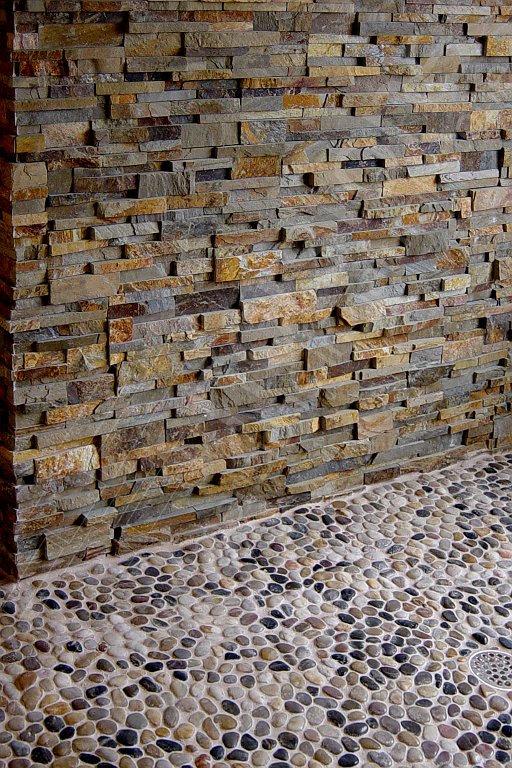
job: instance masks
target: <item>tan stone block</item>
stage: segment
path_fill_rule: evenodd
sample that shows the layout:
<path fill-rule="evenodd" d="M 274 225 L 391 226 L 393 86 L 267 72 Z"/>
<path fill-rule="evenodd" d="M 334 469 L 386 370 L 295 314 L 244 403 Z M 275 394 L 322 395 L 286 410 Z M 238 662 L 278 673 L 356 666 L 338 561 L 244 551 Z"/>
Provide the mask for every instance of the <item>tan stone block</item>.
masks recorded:
<path fill-rule="evenodd" d="M 123 41 L 123 33 L 120 25 L 113 23 L 106 23 L 74 24 L 68 22 L 61 24 L 43 24 L 39 29 L 39 45 L 41 49 L 46 50 L 70 48 L 86 46 L 120 46 Z"/>
<path fill-rule="evenodd" d="M 11 172 L 11 187 L 13 191 L 39 187 L 47 187 L 47 171 L 45 162 L 35 162 L 33 163 L 20 163 L 8 166 Z"/>
<path fill-rule="evenodd" d="M 286 467 L 287 459 L 280 459 L 267 464 L 239 469 L 228 470 L 218 475 L 215 479 L 216 483 L 223 488 L 236 488 L 243 487 L 262 480 L 280 472 Z"/>
<path fill-rule="evenodd" d="M 185 48 L 201 49 L 207 48 L 224 48 L 231 49 L 234 47 L 262 47 L 278 45 L 280 41 L 280 32 L 246 31 L 236 34 L 231 31 L 223 32 L 208 32 L 186 33 L 184 36 L 184 44 Z"/>
<path fill-rule="evenodd" d="M 44 151 L 45 147 L 45 136 L 39 133 L 34 135 L 20 136 L 16 138 L 16 152 L 21 153 L 36 153 Z"/>
<path fill-rule="evenodd" d="M 106 459 L 107 463 L 111 463 L 111 457 L 115 457 L 122 456 L 126 453 L 130 453 L 133 459 L 133 450 L 142 449 L 146 456 L 150 448 L 154 451 L 154 446 L 164 444 L 165 442 L 165 435 L 164 422 L 162 420 L 123 429 L 119 429 L 115 432 L 102 436 L 101 447 L 102 459 Z"/>
<path fill-rule="evenodd" d="M 482 352 L 484 340 L 483 334 L 472 338 L 468 338 L 446 342 L 443 348 L 443 352 L 442 363 L 448 363 L 468 359 L 478 355 Z"/>
<path fill-rule="evenodd" d="M 231 174 L 231 179 L 240 179 L 245 178 L 273 176 L 278 175 L 280 171 L 281 161 L 279 157 L 275 156 L 263 156 L 265 157 L 241 158 L 235 161 Z"/>
<path fill-rule="evenodd" d="M 472 193 L 473 199 L 473 208 L 475 211 L 488 210 L 496 208 L 500 208 L 507 207 L 512 205 L 512 186 L 508 187 L 494 187 L 490 189 L 480 189 Z"/>
<path fill-rule="evenodd" d="M 60 123 L 57 121 L 55 123 L 42 125 L 41 129 L 45 142 L 46 148 L 54 148 L 74 146 L 84 146 L 88 143 L 88 139 L 90 130 L 90 122 Z"/>
<path fill-rule="evenodd" d="M 116 343 L 123 343 L 129 341 L 133 338 L 133 318 L 127 317 L 109 321 L 109 342 L 113 344 Z"/>
<path fill-rule="evenodd" d="M 236 309 L 234 310 L 223 310 L 206 313 L 200 316 L 203 329 L 207 331 L 226 329 L 236 327 L 241 323 L 241 311 Z"/>
<path fill-rule="evenodd" d="M 436 191 L 437 187 L 436 180 L 436 175 L 422 177 L 388 180 L 384 181 L 383 186 L 383 193 L 384 197 L 390 196 L 407 195 L 418 195 L 431 193 Z"/>
<path fill-rule="evenodd" d="M 144 214 L 156 214 L 165 212 L 167 209 L 167 201 L 166 197 L 160 197 L 138 200 L 131 199 L 123 200 L 116 200 L 100 202 L 98 205 L 98 216 L 103 219 L 120 218 Z"/>
<path fill-rule="evenodd" d="M 358 438 L 372 438 L 373 436 L 392 431 L 393 429 L 393 417 L 392 412 L 388 410 L 389 411 L 377 412 L 370 412 L 360 413 L 358 425 Z"/>
<path fill-rule="evenodd" d="M 118 273 L 113 273 L 106 275 L 83 275 L 60 280 L 54 280 L 50 281 L 50 295 L 52 304 L 63 304 L 86 300 L 102 298 L 112 296 L 117 294 L 120 283 L 120 277 Z"/>
<path fill-rule="evenodd" d="M 171 56 L 179 54 L 181 50 L 181 35 L 179 32 L 173 33 L 162 32 L 155 35 L 125 34 L 124 39 L 124 47 L 126 55 L 132 57 L 140 56 L 145 57 L 154 55 L 156 50 L 160 56 Z"/>
<path fill-rule="evenodd" d="M 16 109 L 18 112 L 47 111 L 70 110 L 84 110 L 89 108 L 93 108 L 97 105 L 97 101 L 95 97 L 68 97 L 70 98 L 48 99 L 40 99 L 36 101 L 31 100 L 25 101 L 20 100 L 16 102 Z"/>
<path fill-rule="evenodd" d="M 108 365 L 106 343 L 92 344 L 70 349 L 67 351 L 66 360 L 69 373 L 85 372 L 100 368 L 107 369 Z"/>
<path fill-rule="evenodd" d="M 230 249 L 216 249 L 221 255 L 215 258 L 215 280 L 221 282 L 251 278 L 263 276 L 271 276 L 282 272 L 282 251 L 255 252 L 243 253 L 223 256 L 222 253 Z"/>
<path fill-rule="evenodd" d="M 363 169 L 341 169 L 339 170 L 332 170 L 321 172 L 315 172 L 307 174 L 307 181 L 312 186 L 342 185 L 346 184 L 361 183 L 363 180 Z"/>
<path fill-rule="evenodd" d="M 314 312 L 316 308 L 316 293 L 312 290 L 285 294 L 279 294 L 268 297 L 264 297 L 243 301 L 242 307 L 243 319 L 247 322 L 251 324 L 263 322 L 274 319 L 282 318 L 286 319 L 298 315 L 307 315 Z"/>
<path fill-rule="evenodd" d="M 329 430 L 337 429 L 348 425 L 357 423 L 359 419 L 359 411 L 354 409 L 344 409 L 346 410 L 335 411 L 320 417 L 320 421 L 322 429 Z"/>
<path fill-rule="evenodd" d="M 509 283 L 512 282 L 512 258 L 504 258 L 500 259 L 496 262 L 497 279 L 501 282 Z"/>
<path fill-rule="evenodd" d="M 182 145 L 184 148 L 234 145 L 238 145 L 238 125 L 234 122 L 220 123 L 190 124 L 186 124 L 182 126 Z"/>
<path fill-rule="evenodd" d="M 85 526 L 81 525 L 61 527 L 53 531 L 47 531 L 44 535 L 44 549 L 46 559 L 50 561 L 81 552 L 88 549 L 101 549 L 105 552 L 109 551 L 111 544 L 111 518 L 109 517 L 105 523 L 92 526 Z"/>
<path fill-rule="evenodd" d="M 177 371 L 179 365 L 178 361 L 175 357 L 159 355 L 149 359 L 132 360 L 121 363 L 118 376 L 118 385 L 121 390 L 125 387 L 132 384 L 136 385 L 147 380 L 157 379 L 161 377 L 169 377 L 173 372 Z"/>
<path fill-rule="evenodd" d="M 507 57 L 512 55 L 512 36 L 487 36 L 485 43 L 485 56 L 502 56 Z"/>
<path fill-rule="evenodd" d="M 321 406 L 326 407 L 338 408 L 343 405 L 347 405 L 353 403 L 358 400 L 359 394 L 359 382 L 350 381 L 333 384 L 322 388 L 319 394 L 319 401 Z"/>
<path fill-rule="evenodd" d="M 375 323 L 386 317 L 386 310 L 385 305 L 381 302 L 375 302 L 368 304 L 361 304 L 348 307 L 338 307 L 338 314 L 344 322 L 353 327 L 359 325 L 367 323 Z"/>
<path fill-rule="evenodd" d="M 98 469 L 100 465 L 100 461 L 97 449 L 92 445 L 86 445 L 61 451 L 46 457 L 37 459 L 35 461 L 36 481 L 41 482 L 83 472 L 87 472 Z"/>
<path fill-rule="evenodd" d="M 53 425 L 68 421 L 74 421 L 87 418 L 92 415 L 97 407 L 101 404 L 101 400 L 94 400 L 84 403 L 57 407 L 51 409 L 46 412 L 45 417 L 46 424 Z"/>
<path fill-rule="evenodd" d="M 476 110 L 471 113 L 470 122 L 470 131 L 475 132 L 493 130 L 497 129 L 499 127 L 501 118 L 499 110 Z"/>
<path fill-rule="evenodd" d="M 463 291 L 470 287 L 471 283 L 471 275 L 457 275 L 455 276 L 450 276 L 443 279 L 442 283 L 442 287 L 443 291 Z"/>

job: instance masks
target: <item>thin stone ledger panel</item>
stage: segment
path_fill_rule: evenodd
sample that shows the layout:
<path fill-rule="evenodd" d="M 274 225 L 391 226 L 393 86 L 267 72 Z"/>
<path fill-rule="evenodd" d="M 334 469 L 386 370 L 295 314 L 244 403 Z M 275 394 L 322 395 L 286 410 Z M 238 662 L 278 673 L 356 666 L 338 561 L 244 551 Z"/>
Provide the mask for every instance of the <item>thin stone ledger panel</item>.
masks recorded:
<path fill-rule="evenodd" d="M 511 256 L 511 25 L 506 4 L 428 5 L 407 0 L 378 0 L 191 3 L 178 0 L 0 0 L 0 242 L 0 380 L 1 564 L 21 577 L 111 551 L 119 552 L 193 532 L 217 531 L 232 520 L 248 520 L 268 508 L 278 510 L 461 457 L 467 449 L 504 448 L 511 440 L 510 386 Z"/>
<path fill-rule="evenodd" d="M 370 767 L 495 768 L 512 762 L 512 690 L 482 682 L 474 671 L 475 654 L 490 650 L 494 658 L 512 659 L 512 454 L 481 454 L 440 471 L 410 476 L 341 497 L 313 503 L 174 548 L 142 551 L 122 560 L 107 558 L 0 588 L 0 768 L 99 766 L 103 768 L 224 768 L 247 765 L 274 768 Z"/>

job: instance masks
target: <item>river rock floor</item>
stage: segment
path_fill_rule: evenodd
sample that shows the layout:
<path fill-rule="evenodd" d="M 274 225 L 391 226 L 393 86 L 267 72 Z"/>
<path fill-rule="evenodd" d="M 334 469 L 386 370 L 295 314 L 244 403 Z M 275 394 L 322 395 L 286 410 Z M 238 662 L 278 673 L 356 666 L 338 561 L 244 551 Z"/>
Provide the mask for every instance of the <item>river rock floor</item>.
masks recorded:
<path fill-rule="evenodd" d="M 108 558 L 0 588 L 0 766 L 9 768 L 97 766 L 101 768 L 215 768 L 264 765 L 270 768 L 341 766 L 442 766 L 496 768 L 512 761 L 512 454 L 480 454 L 448 468 L 391 482 L 252 522 L 207 538 L 118 559 Z M 480 682 L 473 671 L 475 652 L 494 650 L 487 670 L 493 685 Z"/>

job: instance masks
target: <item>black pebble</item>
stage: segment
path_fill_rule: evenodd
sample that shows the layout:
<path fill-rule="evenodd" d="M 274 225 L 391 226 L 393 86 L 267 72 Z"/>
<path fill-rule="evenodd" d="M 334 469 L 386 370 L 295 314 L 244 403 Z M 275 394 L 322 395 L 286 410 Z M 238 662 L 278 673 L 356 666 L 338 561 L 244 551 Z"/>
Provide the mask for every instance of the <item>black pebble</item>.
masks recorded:
<path fill-rule="evenodd" d="M 241 742 L 241 746 L 246 750 L 252 751 L 258 748 L 258 742 L 255 738 L 248 734 L 243 734 Z"/>
<path fill-rule="evenodd" d="M 43 722 L 47 729 L 51 732 L 55 732 L 56 733 L 62 730 L 66 726 L 65 722 L 60 716 L 50 715 L 45 718 Z"/>
<path fill-rule="evenodd" d="M 238 705 L 234 702 L 230 700 L 222 700 L 222 708 L 228 713 L 232 715 L 240 715 L 240 709 Z"/>
<path fill-rule="evenodd" d="M 160 747 L 163 751 L 167 753 L 178 752 L 182 751 L 183 749 L 182 745 L 172 740 L 168 739 L 157 739 L 156 743 L 158 747 Z"/>
<path fill-rule="evenodd" d="M 136 731 L 131 729 L 121 729 L 117 732 L 116 737 L 117 741 L 124 746 L 134 746 L 138 740 L 138 736 Z"/>
<path fill-rule="evenodd" d="M 86 697 L 90 699 L 93 699 L 103 694 L 108 692 L 108 688 L 103 685 L 98 685 L 89 688 L 85 691 Z"/>
<path fill-rule="evenodd" d="M 35 763 L 44 764 L 48 765 L 52 763 L 53 759 L 53 755 L 51 751 L 44 747 L 36 747 L 32 750 L 31 755 L 32 761 Z"/>
<path fill-rule="evenodd" d="M 345 754 L 340 757 L 337 764 L 343 768 L 351 768 L 359 764 L 359 760 L 358 757 L 352 754 Z"/>
<path fill-rule="evenodd" d="M 53 599 L 49 598 L 44 600 L 43 601 L 44 605 L 52 610 L 58 610 L 60 607 L 59 603 Z"/>
<path fill-rule="evenodd" d="M 225 747 L 231 749 L 237 746 L 239 738 L 239 734 L 235 732 L 227 732 L 222 735 L 222 740 Z"/>
<path fill-rule="evenodd" d="M 58 664 L 54 667 L 55 671 L 62 672 L 68 674 L 72 674 L 74 670 L 72 666 L 65 664 L 62 663 Z"/>
<path fill-rule="evenodd" d="M 284 747 L 288 749 L 296 749 L 298 745 L 298 738 L 295 734 L 288 732 L 284 732 L 278 735 L 278 739 L 279 743 Z"/>
<path fill-rule="evenodd" d="M 280 661 L 275 661 L 270 664 L 269 667 L 272 671 L 289 671 L 290 668 L 289 665 L 284 662 Z"/>
<path fill-rule="evenodd" d="M 369 729 L 367 723 L 360 721 L 362 722 L 352 722 L 347 725 L 344 730 L 345 733 L 350 736 L 361 736 L 367 733 Z"/>
<path fill-rule="evenodd" d="M 140 685 L 149 692 L 161 692 L 161 687 L 154 681 L 148 677 L 143 677 L 140 681 Z"/>
<path fill-rule="evenodd" d="M 80 642 L 76 641 L 67 641 L 66 646 L 67 650 L 74 653 L 80 653 L 83 651 L 83 647 Z"/>

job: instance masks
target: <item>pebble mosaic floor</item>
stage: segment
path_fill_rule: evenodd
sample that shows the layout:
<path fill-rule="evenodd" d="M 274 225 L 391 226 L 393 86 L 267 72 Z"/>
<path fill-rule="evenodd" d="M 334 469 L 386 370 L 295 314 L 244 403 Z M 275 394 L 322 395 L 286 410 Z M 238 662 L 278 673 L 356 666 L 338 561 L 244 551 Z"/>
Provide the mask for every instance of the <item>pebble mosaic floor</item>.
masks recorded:
<path fill-rule="evenodd" d="M 404 478 L 323 503 L 314 503 L 170 549 L 144 552 L 122 559 L 104 559 L 42 578 L 0 587 L 0 767 L 7 768 L 97 766 L 101 768 L 216 768 L 263 765 L 272 768 L 339 766 L 441 766 L 496 768 L 512 762 L 512 687 L 512 664 L 512 454 L 483 454 L 442 470 Z M 489 666 L 473 654 L 483 650 L 495 650 Z M 481 683 L 473 671 L 489 673 L 496 686 Z"/>

